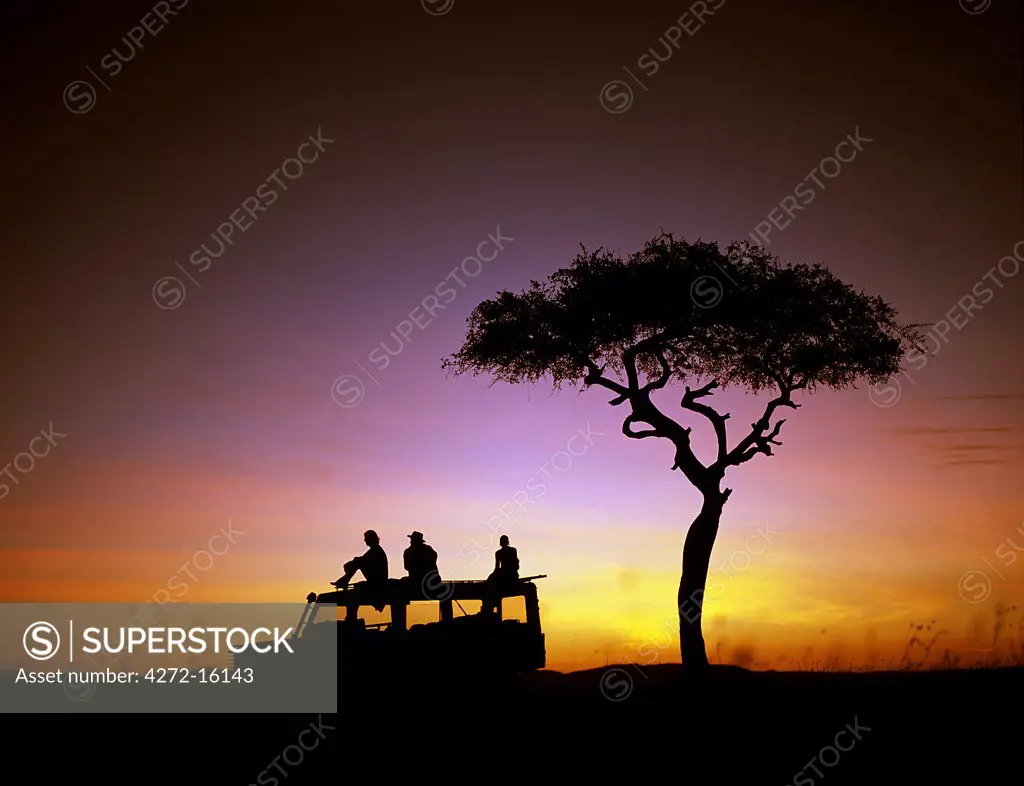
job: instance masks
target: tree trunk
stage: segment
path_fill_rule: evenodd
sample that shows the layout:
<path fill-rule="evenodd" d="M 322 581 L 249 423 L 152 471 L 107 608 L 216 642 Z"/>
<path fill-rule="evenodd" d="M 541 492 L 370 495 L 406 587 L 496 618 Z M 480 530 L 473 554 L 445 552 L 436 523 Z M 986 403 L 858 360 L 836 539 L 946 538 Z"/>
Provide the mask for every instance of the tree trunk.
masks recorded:
<path fill-rule="evenodd" d="M 717 534 L 726 496 L 717 490 L 705 494 L 701 510 L 690 526 L 685 539 L 682 562 L 682 571 L 677 598 L 679 617 L 680 651 L 684 673 L 704 673 L 709 665 L 702 630 L 703 600 L 712 551 Z"/>

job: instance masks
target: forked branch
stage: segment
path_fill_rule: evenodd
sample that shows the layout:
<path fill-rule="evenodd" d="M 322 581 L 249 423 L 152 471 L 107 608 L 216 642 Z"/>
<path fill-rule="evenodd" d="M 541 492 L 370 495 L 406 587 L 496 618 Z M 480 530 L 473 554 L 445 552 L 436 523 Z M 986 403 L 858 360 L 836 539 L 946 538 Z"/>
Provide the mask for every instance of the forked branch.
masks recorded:
<path fill-rule="evenodd" d="M 724 470 L 727 466 L 739 466 L 760 453 L 769 456 L 773 455 L 772 445 L 779 446 L 783 444 L 777 440 L 782 426 L 787 420 L 781 419 L 772 426 L 771 419 L 779 407 L 785 407 L 796 409 L 801 406 L 793 401 L 791 395 L 794 390 L 802 389 L 807 385 L 803 382 L 788 384 L 777 378 L 780 386 L 780 394 L 768 402 L 761 418 L 751 425 L 751 432 L 717 464 Z"/>
<path fill-rule="evenodd" d="M 609 403 L 615 407 L 629 401 L 632 412 L 623 421 L 622 433 L 631 439 L 662 438 L 671 441 L 675 449 L 673 470 L 680 470 L 697 489 L 710 488 L 716 481 L 716 475 L 695 456 L 690 443 L 691 429 L 682 425 L 660 411 L 651 400 L 651 392 L 664 388 L 670 382 L 674 372 L 660 343 L 668 340 L 667 334 L 663 333 L 641 340 L 623 352 L 622 363 L 628 383 L 624 385 L 604 376 L 605 368 L 589 357 L 581 361 L 587 372 L 582 380 L 586 386 L 596 385 L 606 388 L 617 395 Z M 714 382 L 694 392 L 688 388 L 683 400 L 683 407 L 702 414 L 713 423 L 719 443 L 719 461 L 724 460 L 727 453 L 724 421 L 730 416 L 720 414 L 712 408 L 695 400 L 710 394 L 718 384 Z M 641 387 L 637 358 L 646 352 L 657 359 L 660 369 L 659 376 L 648 379 Z M 643 424 L 651 427 L 646 429 L 635 429 L 635 424 Z"/>
<path fill-rule="evenodd" d="M 718 446 L 717 463 L 722 464 L 727 460 L 728 448 L 726 422 L 730 417 L 729 413 L 720 413 L 712 407 L 697 400 L 712 395 L 713 390 L 719 387 L 717 380 L 713 380 L 706 385 L 694 391 L 687 385 L 680 406 L 685 409 L 700 414 L 710 421 L 715 431 Z"/>
<path fill-rule="evenodd" d="M 660 350 L 655 350 L 654 354 L 658 361 L 661 368 L 661 373 L 656 379 L 650 380 L 644 386 L 641 390 L 645 394 L 665 387 L 671 379 L 673 372 L 664 352 Z"/>

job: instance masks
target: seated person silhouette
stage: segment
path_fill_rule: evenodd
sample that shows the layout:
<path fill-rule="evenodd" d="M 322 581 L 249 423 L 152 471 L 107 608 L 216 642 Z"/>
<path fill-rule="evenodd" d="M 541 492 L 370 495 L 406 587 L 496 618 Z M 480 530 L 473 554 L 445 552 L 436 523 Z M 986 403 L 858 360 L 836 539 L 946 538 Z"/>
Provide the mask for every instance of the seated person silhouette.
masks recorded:
<path fill-rule="evenodd" d="M 331 584 L 340 589 L 347 587 L 351 579 L 357 571 L 361 571 L 366 581 L 368 589 L 375 590 L 382 590 L 386 587 L 388 578 L 388 569 L 387 556 L 380 544 L 380 538 L 374 530 L 367 530 L 364 534 L 364 541 L 368 548 L 364 554 L 344 564 L 344 574 Z M 385 606 L 374 604 L 374 608 L 379 612 L 384 610 Z"/>
<path fill-rule="evenodd" d="M 495 553 L 495 566 L 493 571 L 486 580 L 489 595 L 496 594 L 485 601 L 481 609 L 481 613 L 488 614 L 496 612 L 499 600 L 496 593 L 516 583 L 519 577 L 519 562 L 517 550 L 509 545 L 509 537 L 503 534 L 499 540 L 500 547 Z"/>
<path fill-rule="evenodd" d="M 439 588 L 440 580 L 437 564 L 437 553 L 432 547 L 425 543 L 423 533 L 415 531 L 409 535 L 410 544 L 403 554 L 404 566 L 409 575 L 402 580 L 409 585 L 410 594 L 426 597 Z"/>

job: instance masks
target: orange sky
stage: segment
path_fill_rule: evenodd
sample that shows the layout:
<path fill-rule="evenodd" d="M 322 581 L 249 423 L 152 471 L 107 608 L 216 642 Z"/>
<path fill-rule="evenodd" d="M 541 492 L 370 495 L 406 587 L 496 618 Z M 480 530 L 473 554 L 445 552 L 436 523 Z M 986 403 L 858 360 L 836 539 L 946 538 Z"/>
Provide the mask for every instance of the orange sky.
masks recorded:
<path fill-rule="evenodd" d="M 643 664 L 678 660 L 673 604 L 682 534 L 697 501 L 678 475 L 667 471 L 664 451 L 627 441 L 615 429 L 614 413 L 598 395 L 574 400 L 570 395 L 532 403 L 576 418 L 593 443 L 573 442 L 577 455 L 542 495 L 501 522 L 491 519 L 544 461 L 517 461 L 522 480 L 493 456 L 494 483 L 467 494 L 455 466 L 436 465 L 406 479 L 408 494 L 389 493 L 355 480 L 348 487 L 319 472 L 315 462 L 296 470 L 287 483 L 228 472 L 210 475 L 195 467 L 134 467 L 125 461 L 90 467 L 70 434 L 4 502 L 19 527 L 5 530 L 0 593 L 5 602 L 128 601 L 171 598 L 186 602 L 241 601 L 296 601 L 312 590 L 325 592 L 345 559 L 359 550 L 363 523 L 379 530 L 396 571 L 407 531 L 422 529 L 439 552 L 444 576 L 479 579 L 487 573 L 498 532 L 508 533 L 520 550 L 524 573 L 548 573 L 540 588 L 550 668 L 569 669 L 628 659 Z M 838 657 L 843 664 L 901 657 L 911 623 L 935 621 L 949 633 L 936 644 L 974 658 L 991 648 L 996 606 L 1024 599 L 1024 497 L 1018 483 L 1022 460 L 1013 436 L 1021 431 L 1021 399 L 931 400 L 909 393 L 893 408 L 874 407 L 865 391 L 815 395 L 790 421 L 780 454 L 735 473 L 709 580 L 705 630 L 711 656 L 761 667 L 784 667 Z M 518 439 L 550 458 L 566 445 L 524 420 Z M 997 463 L 957 463 L 964 445 Z M 937 435 L 913 424 L 928 420 L 957 425 Z M 996 422 L 1013 431 L 984 432 Z M 629 484 L 616 481 L 629 471 Z"/>

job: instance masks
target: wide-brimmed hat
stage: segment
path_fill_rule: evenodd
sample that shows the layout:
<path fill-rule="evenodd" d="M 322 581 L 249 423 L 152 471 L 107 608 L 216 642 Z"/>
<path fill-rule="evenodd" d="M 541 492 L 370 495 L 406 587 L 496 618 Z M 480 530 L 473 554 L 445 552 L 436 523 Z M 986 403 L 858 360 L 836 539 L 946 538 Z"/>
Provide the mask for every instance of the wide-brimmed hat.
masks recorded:
<path fill-rule="evenodd" d="M 423 540 L 424 538 L 423 534 L 418 531 L 414 531 L 408 535 L 409 538 L 415 540 Z"/>

